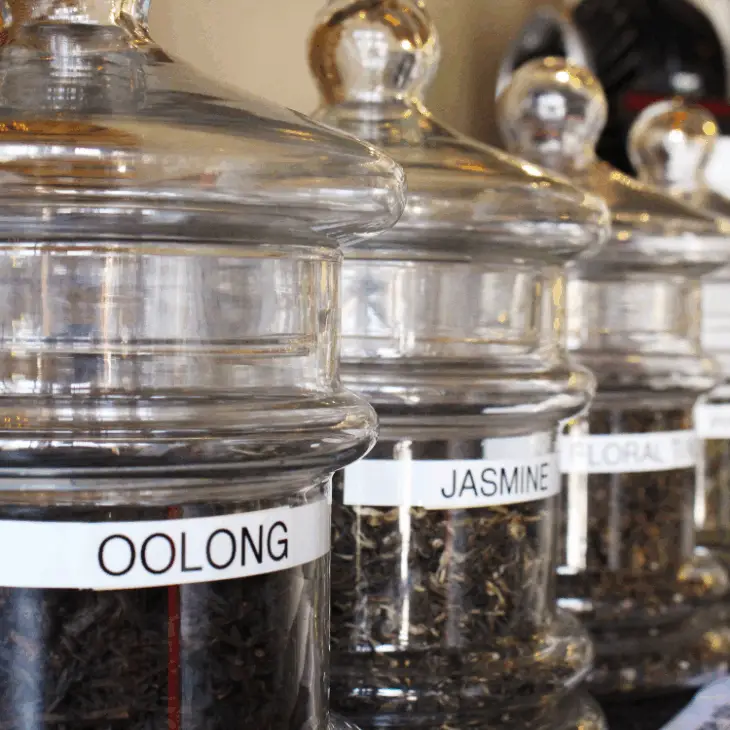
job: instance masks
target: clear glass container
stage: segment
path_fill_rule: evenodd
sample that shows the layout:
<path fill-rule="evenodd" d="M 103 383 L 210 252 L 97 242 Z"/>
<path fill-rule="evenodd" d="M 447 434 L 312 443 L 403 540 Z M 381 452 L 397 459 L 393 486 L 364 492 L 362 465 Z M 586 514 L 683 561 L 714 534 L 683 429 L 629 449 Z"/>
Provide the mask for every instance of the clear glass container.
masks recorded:
<path fill-rule="evenodd" d="M 596 374 L 598 390 L 589 415 L 567 420 L 561 444 L 564 502 L 558 585 L 559 604 L 582 618 L 594 637 L 598 659 L 588 683 L 597 695 L 622 697 L 699 685 L 728 666 L 730 642 L 712 607 L 728 588 L 728 576 L 711 554 L 695 551 L 694 510 L 698 445 L 692 428 L 695 401 L 718 382 L 718 368 L 702 349 L 699 334 L 700 278 L 728 263 L 727 224 L 622 174 L 596 158 L 594 147 L 606 119 L 606 100 L 596 79 L 588 72 L 561 59 L 547 57 L 521 66 L 498 101 L 499 120 L 509 148 L 559 171 L 606 199 L 612 214 L 612 237 L 598 255 L 575 264 L 568 282 L 568 347 L 577 360 Z"/>
<path fill-rule="evenodd" d="M 209 85 L 184 66 L 173 62 L 146 34 L 147 0 L 13 0 L 4 6 L 0 70 L 0 356 L 0 545 L 5 557 L 0 566 L 0 719 L 7 730 L 149 730 L 192 729 L 323 730 L 328 724 L 330 480 L 332 472 L 362 455 L 375 441 L 375 414 L 366 402 L 342 389 L 339 376 L 339 300 L 340 246 L 390 227 L 405 205 L 403 171 L 381 152 L 289 111 Z"/>
<path fill-rule="evenodd" d="M 725 561 L 730 561 L 730 300 L 727 295 L 730 284 L 730 267 L 725 267 L 704 278 L 702 284 L 702 312 L 701 339 L 703 348 L 717 360 L 722 373 L 722 382 L 695 407 L 695 423 L 699 437 L 703 439 L 702 460 L 698 466 L 697 495 L 695 510 L 698 544 L 709 547 Z M 702 107 L 685 104 L 680 98 L 654 103 L 635 120 L 629 139 L 629 155 L 641 179 L 664 189 L 690 204 L 730 219 L 730 201 L 709 188 L 705 180 L 705 174 L 719 134 L 717 122 L 711 113 Z"/>
<path fill-rule="evenodd" d="M 554 548 L 558 489 L 555 449 L 558 421 L 584 409 L 592 389 L 592 376 L 568 363 L 564 346 L 564 268 L 567 262 L 599 245 L 607 232 L 607 210 L 599 200 L 527 163 L 465 138 L 436 121 L 424 107 L 423 94 L 438 65 L 439 41 L 423 2 L 380 0 L 366 3 L 343 1 L 330 3 L 318 18 L 310 42 L 310 62 L 324 101 L 315 117 L 379 145 L 404 166 L 409 189 L 407 210 L 393 231 L 347 252 L 343 274 L 343 378 L 348 386 L 369 397 L 381 422 L 380 442 L 360 469 L 347 469 L 335 476 L 333 502 L 332 609 L 332 707 L 364 727 L 537 728 L 601 728 L 602 718 L 596 707 L 573 691 L 589 669 L 593 650 L 585 632 L 571 615 L 555 611 Z"/>

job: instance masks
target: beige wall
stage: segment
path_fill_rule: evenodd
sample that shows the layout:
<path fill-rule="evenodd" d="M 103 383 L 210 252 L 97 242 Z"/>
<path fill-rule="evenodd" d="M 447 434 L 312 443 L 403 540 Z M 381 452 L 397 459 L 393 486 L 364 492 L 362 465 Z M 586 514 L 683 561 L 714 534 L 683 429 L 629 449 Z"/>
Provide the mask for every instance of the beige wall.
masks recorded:
<path fill-rule="evenodd" d="M 188 61 L 205 73 L 304 112 L 312 111 L 317 99 L 306 64 L 306 39 L 316 13 L 325 4 L 323 0 L 154 0 L 151 20 L 154 37 L 170 52 Z M 506 45 L 536 0 L 426 0 L 442 39 L 443 58 L 439 74 L 429 95 L 429 106 L 443 119 L 461 130 L 487 140 L 493 136 L 492 102 L 495 71 Z"/>

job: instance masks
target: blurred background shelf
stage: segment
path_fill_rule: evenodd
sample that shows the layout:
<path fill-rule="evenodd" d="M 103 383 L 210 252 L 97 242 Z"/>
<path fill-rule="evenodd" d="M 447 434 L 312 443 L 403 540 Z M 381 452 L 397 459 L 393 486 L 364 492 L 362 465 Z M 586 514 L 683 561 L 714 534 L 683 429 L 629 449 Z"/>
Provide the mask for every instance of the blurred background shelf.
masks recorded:
<path fill-rule="evenodd" d="M 154 36 L 164 47 L 208 74 L 234 85 L 304 112 L 311 112 L 317 104 L 317 94 L 306 64 L 306 42 L 315 13 L 325 5 L 325 0 L 214 0 L 191 3 L 174 0 L 155 0 L 151 21 Z M 534 0 L 429 0 L 428 9 L 439 29 L 443 50 L 440 72 L 428 96 L 429 108 L 443 120 L 465 133 L 494 142 L 498 141 L 493 119 L 494 82 L 500 61 L 509 43 L 536 7 Z M 201 17 L 200 7 L 208 8 L 209 12 Z"/>

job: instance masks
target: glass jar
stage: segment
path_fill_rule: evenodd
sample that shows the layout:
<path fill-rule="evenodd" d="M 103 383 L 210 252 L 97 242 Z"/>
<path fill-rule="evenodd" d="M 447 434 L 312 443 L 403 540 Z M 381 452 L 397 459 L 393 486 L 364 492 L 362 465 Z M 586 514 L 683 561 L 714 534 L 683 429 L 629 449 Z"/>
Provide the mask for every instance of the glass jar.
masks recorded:
<path fill-rule="evenodd" d="M 374 413 L 366 402 L 343 389 L 338 378 L 340 245 L 392 226 L 404 206 L 403 173 L 386 155 L 290 111 L 213 87 L 165 55 L 146 34 L 147 0 L 10 0 L 0 52 L 0 277 L 5 292 L 0 302 L 0 545 L 6 558 L 0 566 L 0 717 L 7 730 L 128 730 L 213 729 L 324 730 L 328 723 L 330 474 L 366 452 L 375 439 Z"/>
<path fill-rule="evenodd" d="M 703 439 L 702 460 L 698 467 L 695 517 L 699 545 L 708 547 L 730 565 L 730 339 L 730 303 L 727 296 L 727 289 L 730 282 L 730 268 L 726 267 L 704 278 L 702 284 L 702 302 L 701 337 L 703 348 L 715 358 L 721 369 L 723 381 L 696 406 L 694 415 L 698 436 Z M 690 204 L 730 219 L 730 201 L 711 190 L 705 182 L 705 174 L 718 137 L 718 125 L 712 114 L 702 107 L 686 104 L 678 99 L 654 103 L 635 120 L 629 139 L 629 155 L 641 179 L 664 189 Z"/>
<path fill-rule="evenodd" d="M 612 212 L 612 238 L 599 255 L 576 264 L 568 284 L 568 346 L 578 361 L 595 373 L 599 385 L 590 414 L 567 421 L 561 446 L 564 506 L 558 586 L 559 604 L 582 618 L 594 637 L 598 660 L 588 683 L 597 695 L 622 697 L 695 686 L 727 668 L 730 643 L 711 606 L 728 588 L 727 574 L 709 553 L 694 553 L 695 532 L 693 520 L 697 447 L 692 420 L 695 401 L 717 383 L 717 367 L 701 348 L 699 334 L 700 277 L 727 264 L 727 225 L 628 177 L 596 159 L 595 145 L 606 119 L 606 101 L 599 84 L 589 72 L 555 57 L 530 62 L 519 69 L 499 100 L 500 124 L 509 148 L 550 166 L 605 198 Z"/>
<path fill-rule="evenodd" d="M 593 647 L 576 619 L 555 609 L 554 547 L 558 481 L 555 448 L 558 421 L 584 409 L 592 389 L 592 377 L 568 362 L 564 347 L 564 268 L 567 262 L 600 244 L 608 224 L 603 203 L 535 167 L 466 138 L 437 122 L 424 107 L 423 95 L 439 61 L 439 39 L 422 2 L 378 0 L 366 4 L 347 1 L 331 2 L 318 18 L 310 43 L 310 61 L 324 101 L 316 117 L 381 146 L 405 167 L 409 193 L 405 214 L 393 231 L 347 253 L 343 273 L 343 379 L 376 407 L 381 425 L 379 444 L 361 466 L 337 473 L 334 484 L 332 578 L 332 706 L 365 727 L 601 728 L 603 719 L 593 705 L 573 691 L 590 668 Z"/>

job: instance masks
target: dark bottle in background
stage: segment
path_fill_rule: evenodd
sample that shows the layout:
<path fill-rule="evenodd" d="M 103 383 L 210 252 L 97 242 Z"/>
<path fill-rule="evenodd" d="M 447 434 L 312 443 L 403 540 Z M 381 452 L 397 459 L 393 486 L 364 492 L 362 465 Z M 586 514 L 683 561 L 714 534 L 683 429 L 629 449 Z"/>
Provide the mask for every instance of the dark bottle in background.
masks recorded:
<path fill-rule="evenodd" d="M 578 64 L 588 66 L 600 80 L 609 101 L 609 119 L 598 146 L 598 155 L 628 173 L 633 171 L 626 153 L 626 140 L 629 128 L 638 113 L 658 99 L 678 95 L 706 104 L 718 116 L 721 125 L 730 131 L 730 110 L 725 109 L 728 96 L 728 59 L 730 55 L 730 0 L 579 0 L 561 11 L 540 7 L 523 28 L 507 55 L 497 84 L 498 92 L 507 81 L 510 71 L 531 59 L 551 55 L 561 55 Z"/>

